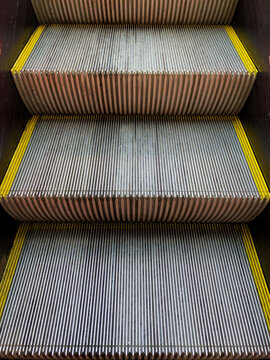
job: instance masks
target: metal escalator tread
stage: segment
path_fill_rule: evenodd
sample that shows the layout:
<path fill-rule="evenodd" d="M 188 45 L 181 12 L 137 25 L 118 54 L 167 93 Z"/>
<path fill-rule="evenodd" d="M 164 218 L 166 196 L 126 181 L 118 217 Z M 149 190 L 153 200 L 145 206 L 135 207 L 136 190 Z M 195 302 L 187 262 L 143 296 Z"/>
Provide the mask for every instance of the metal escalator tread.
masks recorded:
<path fill-rule="evenodd" d="M 147 221 L 245 222 L 254 219 L 265 207 L 269 200 L 269 191 L 240 121 L 237 117 L 194 117 L 123 116 L 35 116 L 29 122 L 19 144 L 0 188 L 0 200 L 5 209 L 14 217 L 22 221 Z"/>
<path fill-rule="evenodd" d="M 103 0 L 99 1 L 93 0 L 32 0 L 32 4 L 38 19 L 41 24 L 70 23 L 120 23 L 147 24 L 228 24 L 230 23 L 236 8 L 238 0 L 202 0 L 198 1 L 188 0 Z"/>
<path fill-rule="evenodd" d="M 257 70 L 231 26 L 164 26 L 102 25 L 50 25 L 39 27 L 31 38 L 12 69 L 12 73 L 19 92 L 29 111 L 33 114 L 153 114 L 163 115 L 208 114 L 235 115 L 241 110 L 255 82 Z"/>
<path fill-rule="evenodd" d="M 13 277 L 5 293 L 3 310 L 0 314 L 0 358 L 77 358 L 103 359 L 105 355 L 115 359 L 136 358 L 153 359 L 166 358 L 201 359 L 266 358 L 270 356 L 269 309 L 269 293 L 261 272 L 259 278 L 253 276 L 256 251 L 248 249 L 253 243 L 246 225 L 156 224 L 26 224 L 22 225 L 14 245 L 21 247 Z M 258 262 L 256 271 L 262 271 Z"/>

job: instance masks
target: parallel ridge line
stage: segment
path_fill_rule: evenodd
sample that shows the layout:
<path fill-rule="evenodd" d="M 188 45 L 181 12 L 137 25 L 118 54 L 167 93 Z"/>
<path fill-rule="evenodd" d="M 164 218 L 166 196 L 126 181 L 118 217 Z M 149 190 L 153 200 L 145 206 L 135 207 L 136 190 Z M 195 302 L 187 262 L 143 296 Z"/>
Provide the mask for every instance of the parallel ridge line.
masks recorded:
<path fill-rule="evenodd" d="M 252 196 L 259 194 L 246 161 L 232 122 L 239 124 L 240 120 L 233 117 L 219 117 L 205 116 L 183 117 L 113 116 L 41 116 L 22 164 L 23 175 L 15 183 L 2 190 L 22 193 L 38 191 L 35 182 L 36 175 L 51 177 L 58 173 L 60 177 L 54 184 L 45 182 L 40 189 L 43 195 L 50 191 L 61 193 L 61 189 L 71 191 L 70 195 L 80 191 L 98 193 L 114 192 L 119 195 L 130 192 L 136 196 L 143 192 L 145 196 L 157 193 L 167 195 L 180 194 L 209 195 L 217 193 L 224 196 L 245 194 Z M 205 162 L 206 169 L 214 178 L 209 180 L 211 186 L 202 178 L 202 184 L 196 183 L 200 174 L 196 172 L 197 178 L 189 179 L 193 174 L 188 167 L 194 163 L 194 172 L 201 161 Z M 70 172 L 76 172 L 74 185 L 67 186 L 67 181 L 62 184 L 63 175 L 70 176 Z M 214 180 L 219 176 L 221 166 L 231 179 L 221 179 L 221 185 Z M 105 181 L 99 185 L 93 172 L 99 174 L 104 170 Z M 240 178 L 233 168 L 232 161 L 242 167 L 243 174 Z M 42 171 L 42 155 L 40 151 L 46 155 L 46 174 Z M 121 167 L 123 157 L 134 166 L 123 169 Z M 108 178 L 119 173 L 119 179 L 115 182 Z M 154 173 L 160 178 L 161 187 L 155 182 Z M 184 176 L 183 184 L 178 182 L 180 174 Z M 66 174 L 63 173 L 65 165 L 70 167 Z M 33 119 L 31 119 L 27 128 L 34 130 L 31 126 Z M 163 175 L 158 168 L 163 168 L 167 175 Z M 234 152 L 227 148 L 229 144 L 234 148 Z M 232 183 L 232 174 L 238 178 Z M 92 159 L 96 158 L 97 162 L 87 163 Z M 53 165 L 48 162 L 50 158 L 54 159 Z M 68 183 L 73 184 L 73 180 L 69 177 Z M 56 154 L 66 156 L 58 159 Z M 25 179 L 26 171 L 30 177 Z M 108 141 L 112 137 L 113 145 Z M 210 157 L 212 166 L 208 165 Z M 79 175 L 81 180 L 75 182 Z M 183 173 L 183 165 L 187 172 Z M 85 183 L 85 175 L 89 180 Z M 222 137 L 218 138 L 222 130 Z M 212 145 L 208 143 L 212 138 Z M 174 155 L 171 160 L 169 154 Z M 94 176 L 91 183 L 90 176 Z M 138 184 L 133 183 L 135 178 Z M 197 148 L 200 153 L 195 153 Z M 85 173 L 88 168 L 90 173 Z M 200 141 L 196 140 L 199 135 Z M 103 169 L 105 165 L 107 172 Z M 16 162 L 16 171 L 18 166 Z"/>
<path fill-rule="evenodd" d="M 21 224 L 16 235 L 13 246 L 11 250 L 5 270 L 2 279 L 0 283 L 0 321 L 2 315 L 7 297 L 11 286 L 14 274 L 16 270 L 17 263 L 18 263 L 21 252 L 25 237 L 29 227 L 29 224 Z"/>
<path fill-rule="evenodd" d="M 243 224 L 242 227 L 242 235 L 248 258 L 253 275 L 258 292 L 265 317 L 270 335 L 270 295 L 264 276 L 258 256 L 256 250 L 251 234 L 249 230 L 248 226 Z"/>
<path fill-rule="evenodd" d="M 238 52 L 238 53 L 250 74 L 254 74 L 258 73 L 258 71 L 256 67 L 245 48 L 240 40 L 232 26 L 225 26 L 225 28 L 230 38 Z"/>
<path fill-rule="evenodd" d="M 35 31 L 25 46 L 14 65 L 11 70 L 12 73 L 19 72 L 23 67 L 29 56 L 32 51 L 45 28 L 46 26 L 44 25 L 40 25 Z"/>
<path fill-rule="evenodd" d="M 244 129 L 239 118 L 238 117 L 234 117 L 233 122 L 234 127 L 242 147 L 244 153 L 248 163 L 255 182 L 261 197 L 262 198 L 266 198 L 270 199 L 270 195 L 269 190 L 262 173 L 248 139 Z"/>
<path fill-rule="evenodd" d="M 33 116 L 28 122 L 17 147 L 11 161 L 0 187 L 0 197 L 6 197 L 8 194 L 10 190 L 15 177 L 20 165 L 22 159 L 24 155 L 31 137 L 37 122 L 38 118 L 38 116 Z"/>

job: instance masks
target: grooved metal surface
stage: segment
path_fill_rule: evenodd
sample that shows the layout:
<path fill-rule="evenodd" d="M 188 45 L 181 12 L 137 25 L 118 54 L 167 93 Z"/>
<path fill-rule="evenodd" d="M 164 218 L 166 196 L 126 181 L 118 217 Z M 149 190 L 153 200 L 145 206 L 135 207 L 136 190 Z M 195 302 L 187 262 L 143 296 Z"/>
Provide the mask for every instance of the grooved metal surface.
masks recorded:
<path fill-rule="evenodd" d="M 104 355 L 126 358 L 130 355 L 156 354 L 156 358 L 165 358 L 171 354 L 178 358 L 243 358 L 270 357 L 270 336 L 243 243 L 240 226 L 224 225 L 154 225 L 136 224 L 132 225 L 60 224 L 56 225 L 31 225 L 27 233 L 11 287 L 0 322 L 0 357 L 22 356 L 43 358 L 74 356 L 98 357 Z"/>
<path fill-rule="evenodd" d="M 13 74 L 18 90 L 31 113 L 52 114 L 60 113 L 77 114 L 202 114 L 235 114 L 240 111 L 255 81 L 256 74 L 247 71 L 224 27 L 186 27 L 172 26 L 168 27 L 148 26 L 99 26 L 93 25 L 69 26 L 52 25 L 45 28 L 21 70 Z"/>
<path fill-rule="evenodd" d="M 238 0 L 158 0 L 102 0 L 98 1 L 92 0 L 32 0 L 32 4 L 38 19 L 42 23 L 123 23 L 146 24 L 229 24 L 231 20 L 238 2 Z"/>
<path fill-rule="evenodd" d="M 249 221 L 259 214 L 267 204 L 267 198 L 261 198 L 252 176 L 251 172 L 230 117 L 188 117 L 92 116 L 88 117 L 76 116 L 41 116 L 37 122 L 7 197 L 1 198 L 5 209 L 15 217 L 24 220 L 108 220 L 149 221 L 153 220 L 176 221 Z"/>
<path fill-rule="evenodd" d="M 41 35 L 32 52 L 23 66 L 22 71 L 36 71 L 91 72 L 95 73 L 104 72 L 116 73 L 121 72 L 135 73 L 140 72 L 162 73 L 191 72 L 245 72 L 246 70 L 224 27 L 178 27 L 174 26 L 166 27 L 138 27 L 129 25 L 123 26 L 71 26 L 49 25 Z M 62 44 L 56 48 L 56 43 Z"/>

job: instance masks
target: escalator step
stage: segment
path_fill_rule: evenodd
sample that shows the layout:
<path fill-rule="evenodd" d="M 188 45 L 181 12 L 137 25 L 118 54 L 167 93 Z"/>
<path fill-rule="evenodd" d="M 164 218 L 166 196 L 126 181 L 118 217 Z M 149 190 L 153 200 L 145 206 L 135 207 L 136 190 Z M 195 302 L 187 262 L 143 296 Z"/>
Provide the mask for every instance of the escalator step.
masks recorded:
<path fill-rule="evenodd" d="M 117 25 L 113 26 L 93 25 L 53 25 L 49 26 L 40 26 L 33 35 L 12 69 L 14 80 L 25 104 L 32 114 L 156 114 L 160 115 L 209 114 L 237 114 L 245 103 L 256 78 L 257 71 L 234 31 L 230 26 L 178 27 Z"/>
<path fill-rule="evenodd" d="M 270 297 L 251 236 L 246 225 L 155 224 L 25 224 L 20 226 L 1 286 L 2 301 L 0 305 L 0 358 L 62 359 L 66 358 L 117 359 L 173 359 L 199 359 L 266 358 L 270 356 Z"/>
<path fill-rule="evenodd" d="M 251 148 L 240 121 L 237 117 L 167 117 L 135 116 L 34 116 L 29 122 L 19 144 L 0 189 L 1 203 L 8 212 L 17 219 L 24 221 L 79 221 L 170 221 L 243 222 L 252 220 L 264 209 L 269 200 L 269 191 Z"/>
<path fill-rule="evenodd" d="M 32 0 L 33 7 L 40 23 L 102 23 L 122 23 L 145 24 L 229 24 L 233 16 L 238 0 L 160 0 L 102 0 L 98 1 L 94 0 Z"/>

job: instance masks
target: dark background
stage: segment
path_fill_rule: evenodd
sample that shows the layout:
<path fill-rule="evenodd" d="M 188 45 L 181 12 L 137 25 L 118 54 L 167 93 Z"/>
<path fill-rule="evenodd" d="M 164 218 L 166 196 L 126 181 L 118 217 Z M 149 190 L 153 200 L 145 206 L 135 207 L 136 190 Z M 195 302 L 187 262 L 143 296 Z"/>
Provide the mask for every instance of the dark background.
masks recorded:
<path fill-rule="evenodd" d="M 239 116 L 245 129 L 250 142 L 266 180 L 268 187 L 270 187 L 270 0 L 240 0 L 232 23 L 239 37 L 249 53 L 260 73 L 251 94 Z M 270 207 L 269 204 L 265 211 L 254 221 L 249 225 L 253 238 L 268 285 L 270 287 Z"/>
<path fill-rule="evenodd" d="M 13 65 L 28 39 L 31 35 L 37 25 L 37 21 L 33 12 L 30 0 L 0 0 L 0 182 L 1 182 L 29 117 L 28 113 L 20 98 L 15 86 L 9 70 Z M 18 226 L 17 222 L 9 217 L 0 206 L 0 217 L 1 221 L 0 240 L 0 280 L 4 270 L 5 264 Z"/>
<path fill-rule="evenodd" d="M 269 187 L 270 183 L 270 73 L 270 0 L 240 0 L 233 21 L 233 25 L 244 45 L 258 68 L 260 72 L 251 95 L 240 115 L 241 120 L 252 145 Z M 37 21 L 33 12 L 30 0 L 0 0 L 0 125 L 0 181 L 2 180 L 26 123 L 30 116 L 20 98 L 14 84 L 9 70 L 13 65 L 20 52 L 37 25 Z M 260 217 L 250 224 L 251 231 L 268 284 L 270 284 L 270 238 L 269 233 L 270 205 Z M 11 218 L 0 207 L 1 232 L 0 243 L 0 280 L 19 224 Z"/>

